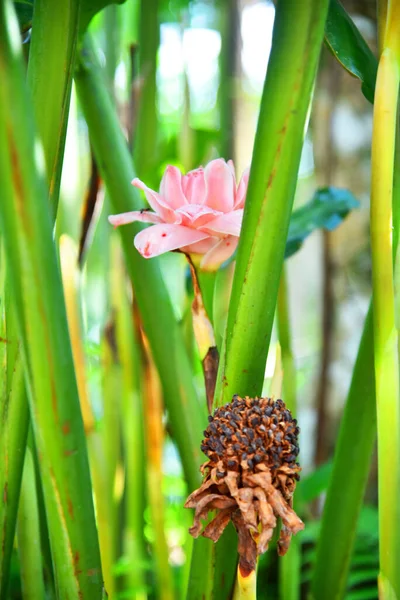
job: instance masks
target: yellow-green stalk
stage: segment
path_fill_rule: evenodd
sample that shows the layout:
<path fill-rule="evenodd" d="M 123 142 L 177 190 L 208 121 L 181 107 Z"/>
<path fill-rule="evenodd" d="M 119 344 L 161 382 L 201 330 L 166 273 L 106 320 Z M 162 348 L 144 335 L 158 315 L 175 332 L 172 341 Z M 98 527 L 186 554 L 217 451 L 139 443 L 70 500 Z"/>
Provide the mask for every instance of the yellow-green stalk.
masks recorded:
<path fill-rule="evenodd" d="M 234 600 L 256 600 L 256 595 L 257 579 L 256 570 L 253 570 L 248 573 L 243 573 L 239 564 L 237 571 L 237 576 L 233 599 Z"/>
<path fill-rule="evenodd" d="M 399 48 L 400 26 L 400 2 L 396 0 L 388 3 L 387 22 L 378 70 L 374 107 L 372 151 L 371 214 L 372 271 L 373 277 L 373 309 L 378 445 L 379 526 L 380 530 L 380 570 L 379 579 L 380 597 L 384 599 L 400 597 L 400 571 L 398 567 L 400 556 L 400 505 L 398 501 L 400 486 L 400 469 L 398 465 L 400 452 L 400 426 L 398 332 L 396 328 L 393 269 L 392 224 L 392 203 L 395 143 L 398 98 L 400 57 Z"/>

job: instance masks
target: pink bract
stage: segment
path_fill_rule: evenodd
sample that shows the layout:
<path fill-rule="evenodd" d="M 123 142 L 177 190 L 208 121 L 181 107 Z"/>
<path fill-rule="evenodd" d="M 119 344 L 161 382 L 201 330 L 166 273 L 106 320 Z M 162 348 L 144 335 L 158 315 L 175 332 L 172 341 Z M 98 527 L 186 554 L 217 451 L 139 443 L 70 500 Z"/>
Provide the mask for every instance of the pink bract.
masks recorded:
<path fill-rule="evenodd" d="M 152 210 L 136 211 L 109 216 L 109 222 L 116 227 L 133 222 L 150 223 L 154 225 L 141 231 L 135 237 L 134 242 L 136 249 L 147 259 L 169 251 L 178 250 L 188 254 L 202 255 L 200 266 L 204 269 L 213 270 L 232 255 L 237 246 L 241 227 L 249 173 L 247 168 L 237 187 L 234 169 L 232 161 L 226 162 L 222 159 L 217 159 L 210 162 L 204 169 L 200 167 L 183 175 L 177 167 L 168 166 L 161 181 L 159 194 L 152 190 L 136 177 L 131 183 L 143 191 Z"/>

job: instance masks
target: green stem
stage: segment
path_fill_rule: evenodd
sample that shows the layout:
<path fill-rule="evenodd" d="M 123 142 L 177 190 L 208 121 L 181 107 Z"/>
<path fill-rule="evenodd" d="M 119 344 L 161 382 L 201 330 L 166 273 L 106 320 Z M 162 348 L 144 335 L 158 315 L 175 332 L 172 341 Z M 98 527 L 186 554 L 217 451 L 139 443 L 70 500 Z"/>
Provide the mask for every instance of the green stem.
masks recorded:
<path fill-rule="evenodd" d="M 40 159 L 37 149 L 29 96 L 27 92 L 15 17 L 11 3 L 7 1 L 0 4 L 0 77 L 2 81 L 0 92 L 0 174 L 3 187 L 3 200 L 0 207 L 0 216 L 12 291 L 22 348 L 30 406 L 39 458 L 49 526 L 55 574 L 59 595 L 65 597 L 97 598 L 101 596 L 102 585 L 99 553 L 86 448 L 71 350 L 61 281 L 52 234 L 53 225 L 49 209 L 47 189 L 43 177 L 38 174 Z"/>
<path fill-rule="evenodd" d="M 25 456 L 25 461 L 20 496 L 17 527 L 18 551 L 19 557 L 23 600 L 42 600 L 46 597 L 43 576 L 43 571 L 41 554 L 40 549 L 40 538 L 39 515 L 37 501 L 35 474 L 34 464 L 31 452 L 28 447 Z"/>
<path fill-rule="evenodd" d="M 281 0 L 277 5 L 270 59 L 261 103 L 241 234 L 229 310 L 226 334 L 222 349 L 215 401 L 215 407 L 230 401 L 234 393 L 253 396 L 261 393 L 286 242 L 306 122 L 328 8 L 328 0 L 312 0 L 304 3 L 293 0 Z M 228 555 L 232 564 L 237 560 L 232 548 L 221 539 L 215 550 L 216 571 Z M 228 598 L 221 594 L 221 582 L 214 581 L 214 598 Z M 296 36 L 293 35 L 293 23 L 296 23 Z"/>
<path fill-rule="evenodd" d="M 271 54 L 261 104 L 253 155 L 241 236 L 240 238 L 223 354 L 215 399 L 216 406 L 229 402 L 234 394 L 255 395 L 261 392 L 265 366 L 274 317 L 278 289 L 304 134 L 304 130 L 324 29 L 328 6 L 327 0 L 312 0 L 306 3 L 300 3 L 295 0 L 283 0 L 277 5 Z M 299 34 L 293 37 L 293 25 L 294 21 Z M 285 73 L 284 84 L 281 73 Z"/>
<path fill-rule="evenodd" d="M 336 447 L 332 472 L 323 511 L 321 529 L 317 545 L 317 551 L 311 586 L 313 600 L 324 600 L 328 598 L 344 598 L 359 512 L 361 508 L 368 477 L 376 433 L 375 389 L 372 312 L 371 307 L 366 319 L 342 420 Z M 358 465 L 352 472 L 349 478 L 349 465 Z"/>
<path fill-rule="evenodd" d="M 139 75 L 141 82 L 138 105 L 134 143 L 134 162 L 139 176 L 143 179 L 154 178 L 154 168 L 156 163 L 155 150 L 157 148 L 156 139 L 157 134 L 156 81 L 157 54 L 159 43 L 158 0 L 141 0 L 140 4 L 139 41 Z"/>
<path fill-rule="evenodd" d="M 278 294 L 277 309 L 277 315 L 278 337 L 281 348 L 283 373 L 283 399 L 293 416 L 296 416 L 297 411 L 296 388 L 296 372 L 294 360 L 292 352 L 289 310 L 289 303 L 286 268 L 285 267 L 282 271 Z M 299 600 L 300 594 L 301 545 L 298 537 L 293 537 L 288 552 L 279 561 L 279 580 L 280 600 Z"/>
<path fill-rule="evenodd" d="M 384 48 L 379 61 L 374 107 L 372 152 L 371 213 L 371 232 L 375 362 L 378 445 L 378 467 L 380 546 L 380 570 L 379 581 L 382 598 L 389 598 L 391 593 L 400 594 L 400 573 L 398 566 L 400 555 L 400 506 L 398 500 L 400 485 L 400 467 L 398 459 L 400 452 L 400 424 L 398 334 L 395 318 L 395 304 L 393 270 L 392 224 L 392 195 L 396 124 L 399 81 L 399 65 L 395 50 L 400 29 L 394 19 L 395 7 L 388 17 L 388 25 Z M 393 3 L 399 9 L 399 3 Z"/>
<path fill-rule="evenodd" d="M 75 59 L 77 41 L 80 0 L 65 0 L 61 3 L 50 0 L 35 0 L 28 68 L 28 83 L 31 91 L 36 127 L 44 149 L 49 187 L 49 195 L 54 215 L 56 214 L 58 202 L 71 91 L 72 77 Z"/>
<path fill-rule="evenodd" d="M 202 432 L 206 423 L 205 401 L 200 402 L 195 389 L 190 365 L 184 344 L 182 332 L 176 321 L 172 305 L 162 277 L 157 259 L 145 260 L 134 249 L 132 243 L 133 236 L 140 230 L 140 224 L 119 228 L 128 272 L 132 280 L 135 294 L 144 327 L 161 380 L 172 430 L 178 446 L 189 488 L 194 490 L 200 482 L 199 465 L 203 462 L 200 447 Z M 88 126 L 95 154 L 109 193 L 113 211 L 118 212 L 143 208 L 137 191 L 129 184 L 134 174 L 130 154 L 99 70 L 95 65 L 93 56 L 86 46 L 75 80 L 80 101 Z"/>
<path fill-rule="evenodd" d="M 238 41 L 239 25 L 237 0 L 224 0 L 220 3 L 221 39 L 220 68 L 220 81 L 218 93 L 218 99 L 220 118 L 220 155 L 227 160 L 234 159 L 234 132 L 235 120 L 234 116 L 235 108 L 235 83 L 236 60 L 238 49 L 237 45 Z"/>

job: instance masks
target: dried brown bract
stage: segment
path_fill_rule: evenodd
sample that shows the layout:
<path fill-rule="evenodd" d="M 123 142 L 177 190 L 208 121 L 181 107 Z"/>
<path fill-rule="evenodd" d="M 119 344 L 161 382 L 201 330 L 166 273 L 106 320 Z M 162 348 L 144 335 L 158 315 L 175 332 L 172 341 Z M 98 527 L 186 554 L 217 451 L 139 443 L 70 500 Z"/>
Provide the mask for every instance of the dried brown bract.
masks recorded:
<path fill-rule="evenodd" d="M 283 521 L 278 544 L 278 554 L 283 555 L 288 550 L 291 536 L 305 527 L 292 508 L 292 499 L 296 484 L 299 479 L 300 466 L 297 462 L 299 427 L 282 401 L 268 398 L 254 398 L 234 396 L 232 402 L 216 410 L 213 416 L 209 416 L 209 422 L 201 448 L 209 459 L 201 468 L 204 478 L 201 487 L 190 495 L 184 507 L 195 509 L 194 523 L 189 531 L 195 537 L 202 535 L 216 542 L 231 519 L 238 532 L 238 550 L 242 569 L 254 570 L 257 556 L 266 551 L 279 517 Z M 216 511 L 216 515 L 203 530 L 201 520 L 207 519 L 209 511 Z"/>

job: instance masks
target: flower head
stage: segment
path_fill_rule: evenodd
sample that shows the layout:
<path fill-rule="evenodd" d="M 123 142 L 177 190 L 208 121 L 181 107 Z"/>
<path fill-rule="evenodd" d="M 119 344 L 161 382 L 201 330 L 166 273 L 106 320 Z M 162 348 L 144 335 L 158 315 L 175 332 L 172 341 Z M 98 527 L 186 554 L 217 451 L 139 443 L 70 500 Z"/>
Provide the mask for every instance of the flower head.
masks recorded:
<path fill-rule="evenodd" d="M 201 268 L 213 270 L 231 256 L 236 249 L 240 232 L 248 180 L 248 170 L 245 171 L 238 186 L 236 184 L 234 169 L 232 161 L 226 162 L 222 159 L 217 159 L 210 162 L 204 169 L 200 167 L 183 175 L 177 167 L 168 166 L 161 181 L 159 194 L 152 190 L 136 177 L 131 183 L 144 191 L 152 211 L 136 211 L 109 216 L 109 220 L 115 227 L 137 221 L 145 223 L 153 223 L 152 227 L 144 229 L 136 235 L 134 242 L 136 249 L 147 259 L 172 250 L 179 250 L 185 253 L 202 255 Z"/>
<path fill-rule="evenodd" d="M 184 506 L 195 509 L 194 523 L 189 532 L 195 537 L 201 535 L 217 541 L 231 519 L 238 532 L 238 549 L 241 567 L 254 570 L 257 556 L 267 550 L 278 516 L 283 521 L 277 548 L 280 555 L 285 554 L 289 547 L 291 536 L 305 527 L 292 508 L 292 499 L 300 469 L 296 461 L 299 450 L 297 438 L 299 431 L 296 421 L 282 401 L 268 398 L 242 398 L 235 395 L 232 402 L 216 410 L 213 416 L 209 417 L 209 422 L 201 448 L 209 459 L 200 469 L 205 476 L 201 487 L 190 495 Z M 206 519 L 209 512 L 215 510 L 217 514 L 202 532 L 201 520 Z"/>

